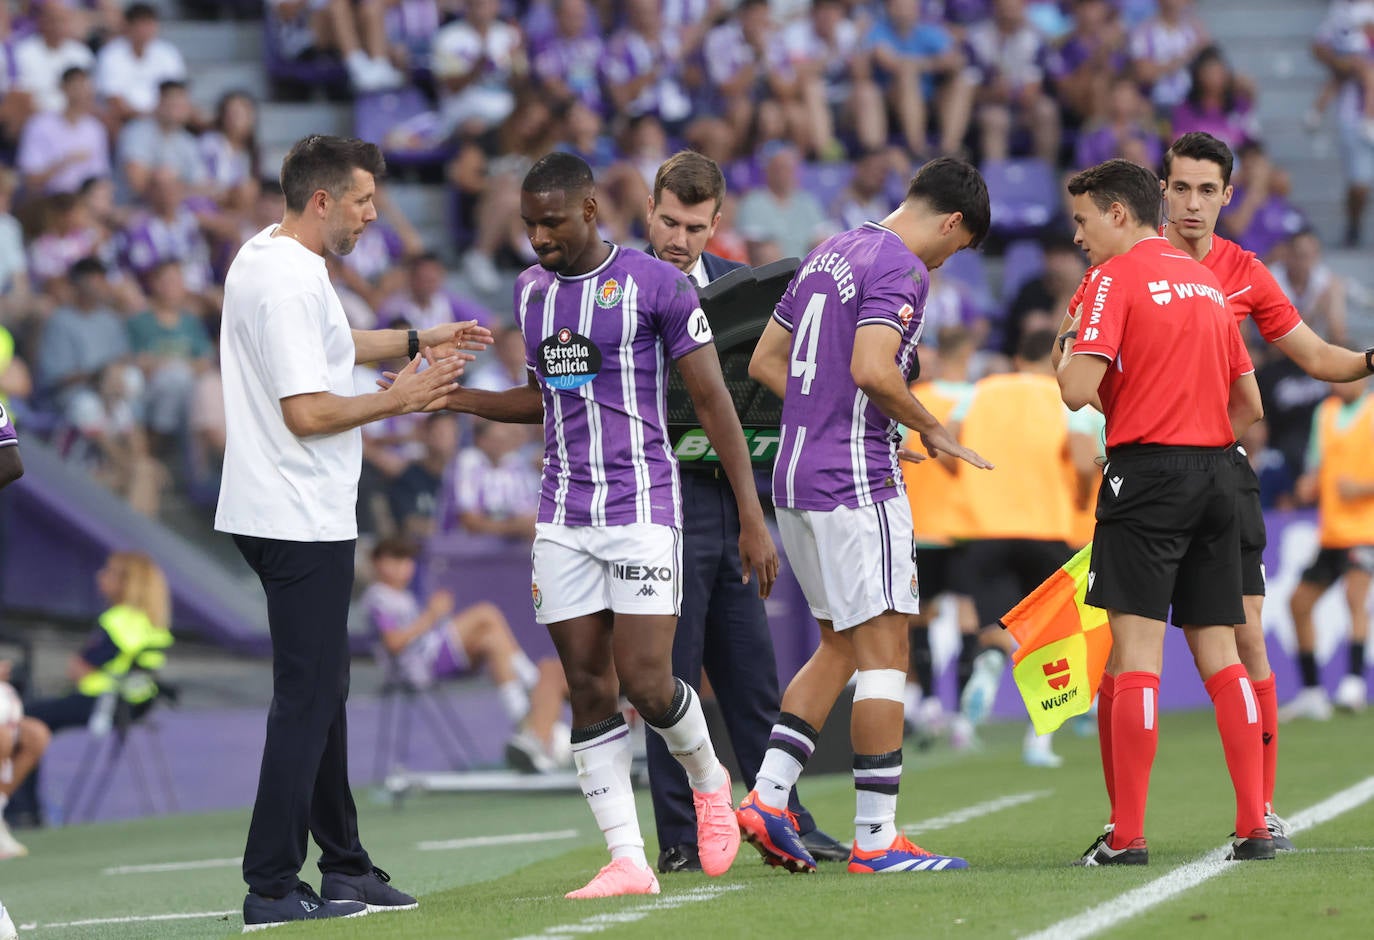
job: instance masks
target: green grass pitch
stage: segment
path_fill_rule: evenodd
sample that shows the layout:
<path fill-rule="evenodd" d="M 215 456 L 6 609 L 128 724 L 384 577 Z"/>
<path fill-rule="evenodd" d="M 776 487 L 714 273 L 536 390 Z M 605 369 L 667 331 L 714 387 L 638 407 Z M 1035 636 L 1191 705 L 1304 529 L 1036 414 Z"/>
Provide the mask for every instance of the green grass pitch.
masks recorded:
<path fill-rule="evenodd" d="M 662 896 L 570 902 L 561 895 L 585 882 L 605 860 L 601 839 L 579 795 L 435 795 L 412 798 L 396 809 L 359 791 L 365 845 L 398 885 L 422 897 L 419 911 L 274 929 L 270 937 L 388 938 L 667 937 L 731 938 L 833 936 L 847 930 L 864 937 L 1024 937 L 1148 884 L 1223 844 L 1234 822 L 1230 789 L 1212 714 L 1164 714 L 1147 823 L 1152 862 L 1147 869 L 1075 869 L 1067 866 L 1099 832 L 1106 812 L 1095 739 L 1063 731 L 1055 743 L 1067 764 L 1059 770 L 1030 769 L 1019 762 L 1020 725 L 988 728 L 981 752 L 958 755 L 941 746 L 921 755 L 908 750 L 898 823 L 926 827 L 912 838 L 933 850 L 966 856 L 969 872 L 850 877 L 836 864 L 804 877 L 766 868 L 747 845 L 727 876 L 712 880 L 699 875 L 664 876 Z M 246 812 L 85 826 L 23 834 L 32 856 L 0 863 L 0 895 L 28 938 L 219 938 L 239 933 L 242 888 L 233 859 L 242 849 Z M 1113 938 L 1277 936 L 1362 937 L 1374 936 L 1374 800 L 1296 835 L 1299 852 L 1268 862 L 1226 866 L 1223 872 L 1109 928 Z M 1331 723 L 1284 726 L 1277 809 L 1291 816 L 1374 775 L 1371 717 L 1338 716 Z M 803 796 L 823 827 L 844 839 L 852 831 L 853 795 L 847 776 L 803 778 Z M 555 832 L 559 838 L 421 851 L 419 842 Z M 107 869 L 205 860 L 206 867 L 112 875 Z M 656 851 L 646 793 L 638 798 L 651 858 Z M 173 913 L 210 915 L 171 920 L 140 919 Z M 312 860 L 305 877 L 319 885 Z M 981 814 L 960 811 L 990 804 Z"/>

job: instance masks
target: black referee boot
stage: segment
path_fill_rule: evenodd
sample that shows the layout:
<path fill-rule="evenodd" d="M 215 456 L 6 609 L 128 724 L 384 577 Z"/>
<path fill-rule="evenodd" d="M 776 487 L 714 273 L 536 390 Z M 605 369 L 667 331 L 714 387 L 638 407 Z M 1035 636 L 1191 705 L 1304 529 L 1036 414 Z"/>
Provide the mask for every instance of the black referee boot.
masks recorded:
<path fill-rule="evenodd" d="M 1275 858 L 1276 848 L 1274 839 L 1267 828 L 1254 830 L 1248 838 L 1235 840 L 1228 851 L 1226 861 L 1271 860 Z"/>
<path fill-rule="evenodd" d="M 1117 850 L 1111 847 L 1109 840 L 1113 826 L 1108 826 L 1089 847 L 1080 858 L 1072 862 L 1075 867 L 1096 867 L 1108 865 L 1148 865 L 1148 848 L 1145 839 L 1137 839 L 1125 848 Z"/>

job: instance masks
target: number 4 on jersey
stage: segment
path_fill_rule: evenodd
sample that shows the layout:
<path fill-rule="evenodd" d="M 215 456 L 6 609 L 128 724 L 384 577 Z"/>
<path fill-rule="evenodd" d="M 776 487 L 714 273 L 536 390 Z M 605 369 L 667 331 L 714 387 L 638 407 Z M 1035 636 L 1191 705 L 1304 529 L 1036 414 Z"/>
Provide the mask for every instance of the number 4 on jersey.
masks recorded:
<path fill-rule="evenodd" d="M 797 327 L 792 347 L 791 376 L 801 378 L 800 394 L 809 395 L 817 368 L 817 349 L 821 320 L 826 301 L 826 295 L 819 293 L 813 293 L 807 303 Z M 804 356 L 799 354 L 804 348 Z"/>

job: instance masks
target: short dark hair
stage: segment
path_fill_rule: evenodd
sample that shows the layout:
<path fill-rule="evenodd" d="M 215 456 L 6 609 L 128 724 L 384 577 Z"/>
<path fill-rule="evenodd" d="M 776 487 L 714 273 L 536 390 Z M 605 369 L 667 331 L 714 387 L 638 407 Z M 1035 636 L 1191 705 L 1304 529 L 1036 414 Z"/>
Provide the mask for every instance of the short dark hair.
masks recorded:
<path fill-rule="evenodd" d="M 105 266 L 96 256 L 86 256 L 74 262 L 68 270 L 68 278 L 74 282 L 95 275 L 103 275 L 107 272 Z"/>
<path fill-rule="evenodd" d="M 371 550 L 371 557 L 373 561 L 383 557 L 402 558 L 414 558 L 418 553 L 418 548 L 414 542 L 402 537 L 393 536 L 380 539 Z"/>
<path fill-rule="evenodd" d="M 88 70 L 80 66 L 70 66 L 61 73 L 60 80 L 60 85 L 64 86 L 71 80 L 80 76 L 89 76 Z"/>
<path fill-rule="evenodd" d="M 407 269 L 412 271 L 424 264 L 431 263 L 443 264 L 442 259 L 438 253 L 432 250 L 424 250 L 412 254 L 406 260 Z"/>
<path fill-rule="evenodd" d="M 159 97 L 163 96 L 172 91 L 188 91 L 188 85 L 186 81 L 179 79 L 164 79 L 158 84 L 159 93 Z"/>
<path fill-rule="evenodd" d="M 522 191 L 530 193 L 547 193 L 561 191 L 567 194 L 584 194 L 594 187 L 594 177 L 590 166 L 581 158 L 568 152 L 556 151 L 545 155 L 535 162 L 522 181 Z"/>
<path fill-rule="evenodd" d="M 1068 192 L 1074 196 L 1088 194 L 1097 208 L 1105 212 L 1114 202 L 1123 205 L 1140 224 L 1158 228 L 1161 206 L 1159 180 L 1151 170 L 1122 159 L 1111 159 L 1072 176 L 1067 185 Z"/>
<path fill-rule="evenodd" d="M 386 167 L 382 152 L 375 144 L 358 139 L 326 135 L 310 135 L 295 143 L 282 162 L 281 183 L 288 212 L 303 212 L 315 191 L 323 190 L 335 199 L 341 198 L 351 185 L 354 169 L 362 169 L 377 179 L 384 175 Z"/>
<path fill-rule="evenodd" d="M 685 205 L 694 205 L 710 200 L 714 201 L 715 210 L 719 212 L 726 190 L 726 182 L 718 164 L 713 160 L 693 150 L 682 150 L 672 156 L 659 167 L 653 185 L 653 196 L 655 203 L 659 202 L 665 190 L 671 193 Z"/>
<path fill-rule="evenodd" d="M 140 1 L 129 5 L 124 12 L 124 17 L 126 22 L 133 22 L 143 20 L 156 20 L 160 17 L 155 7 L 149 3 Z"/>
<path fill-rule="evenodd" d="M 974 338 L 972 332 L 962 324 L 949 324 L 939 328 L 935 336 L 937 350 L 947 355 L 969 348 L 973 344 Z"/>
<path fill-rule="evenodd" d="M 1234 165 L 1234 155 L 1227 144 L 1210 134 L 1203 132 L 1189 132 L 1178 138 L 1164 153 L 1162 163 L 1164 181 L 1168 181 L 1171 174 L 1173 160 L 1177 157 L 1213 162 L 1220 168 L 1223 185 L 1229 185 Z"/>
<path fill-rule="evenodd" d="M 1026 362 L 1039 362 L 1049 358 L 1057 341 L 1057 335 L 1054 329 L 1037 329 L 1026 333 L 1019 340 L 1016 351 L 1016 358 Z"/>
<path fill-rule="evenodd" d="M 986 236 L 990 226 L 990 203 L 986 183 L 977 169 L 968 162 L 950 157 L 940 157 L 924 165 L 909 184 L 905 199 L 922 201 L 939 213 L 962 212 L 962 225 L 973 237 L 971 247 L 977 247 Z"/>

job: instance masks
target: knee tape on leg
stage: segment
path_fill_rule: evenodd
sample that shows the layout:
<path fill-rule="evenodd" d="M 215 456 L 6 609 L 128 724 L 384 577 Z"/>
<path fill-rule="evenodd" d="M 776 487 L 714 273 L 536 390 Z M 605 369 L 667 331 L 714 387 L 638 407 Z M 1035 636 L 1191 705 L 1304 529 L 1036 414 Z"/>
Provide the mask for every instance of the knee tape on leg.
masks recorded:
<path fill-rule="evenodd" d="M 870 699 L 877 699 L 893 701 L 900 703 L 904 701 L 906 674 L 903 670 L 893 669 L 858 670 L 854 698 L 855 702 Z"/>

